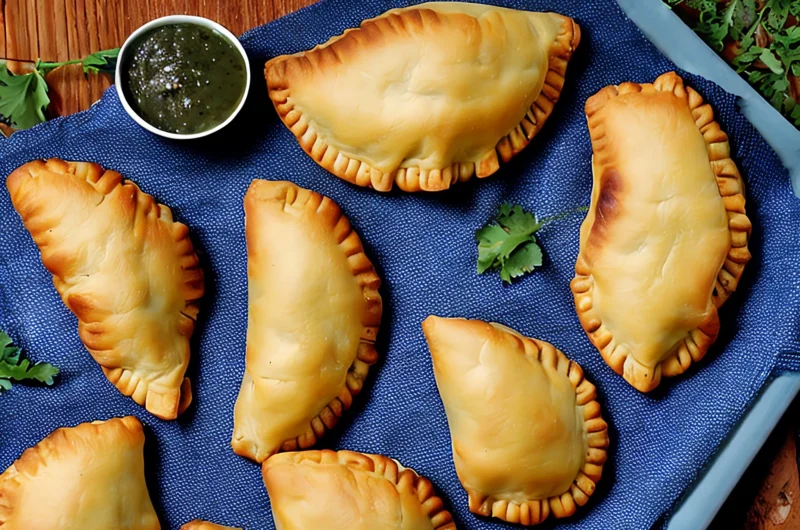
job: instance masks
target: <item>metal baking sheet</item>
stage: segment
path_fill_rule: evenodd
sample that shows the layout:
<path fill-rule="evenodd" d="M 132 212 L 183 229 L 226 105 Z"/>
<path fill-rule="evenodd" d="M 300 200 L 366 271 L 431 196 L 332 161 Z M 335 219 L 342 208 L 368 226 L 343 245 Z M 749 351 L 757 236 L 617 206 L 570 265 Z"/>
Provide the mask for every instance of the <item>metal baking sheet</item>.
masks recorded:
<path fill-rule="evenodd" d="M 654 45 L 680 68 L 713 81 L 729 92 L 739 96 L 739 106 L 743 113 L 773 148 L 789 171 L 795 193 L 800 197 L 800 132 L 767 103 L 752 87 L 737 74 L 660 0 L 618 0 L 620 7 Z M 697 481 L 686 492 L 666 524 L 668 530 L 703 529 L 707 528 L 800 389 L 800 374 L 787 373 L 770 380 Z"/>

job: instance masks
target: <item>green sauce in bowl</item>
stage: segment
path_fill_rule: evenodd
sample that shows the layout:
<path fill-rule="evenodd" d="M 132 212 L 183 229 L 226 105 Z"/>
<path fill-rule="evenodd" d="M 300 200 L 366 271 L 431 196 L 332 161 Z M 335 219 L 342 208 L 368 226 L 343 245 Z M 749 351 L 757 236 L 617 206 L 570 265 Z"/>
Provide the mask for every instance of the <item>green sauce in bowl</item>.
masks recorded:
<path fill-rule="evenodd" d="M 156 129 L 177 134 L 194 134 L 210 130 L 227 120 L 237 108 L 246 90 L 247 77 L 244 59 L 237 49 L 225 36 L 210 28 L 191 23 L 181 23 L 160 26 L 146 32 L 134 41 L 121 66 L 121 81 L 126 100 L 137 115 Z"/>

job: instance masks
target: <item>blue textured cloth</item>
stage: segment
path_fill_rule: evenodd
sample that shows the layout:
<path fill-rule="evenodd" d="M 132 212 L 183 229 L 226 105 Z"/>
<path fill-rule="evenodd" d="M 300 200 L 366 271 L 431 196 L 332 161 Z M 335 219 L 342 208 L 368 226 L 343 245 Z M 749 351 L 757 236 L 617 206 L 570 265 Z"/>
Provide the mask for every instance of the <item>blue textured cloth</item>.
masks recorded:
<path fill-rule="evenodd" d="M 731 137 L 734 155 L 748 183 L 747 208 L 754 225 L 751 260 L 738 291 L 722 310 L 722 333 L 707 358 L 681 377 L 665 380 L 657 391 L 644 396 L 607 367 L 578 324 L 569 287 L 578 248 L 579 214 L 545 228 L 539 236 L 546 255 L 543 268 L 508 287 L 495 275 L 477 276 L 474 231 L 494 215 L 499 204 L 509 200 L 545 216 L 589 204 L 591 147 L 583 113 L 584 100 L 603 86 L 628 80 L 648 81 L 673 68 L 621 13 L 613 0 L 502 1 L 508 7 L 557 11 L 577 19 L 584 37 L 569 67 L 566 86 L 552 117 L 532 144 L 492 178 L 472 181 L 440 194 L 383 194 L 353 186 L 323 171 L 306 155 L 272 110 L 260 75 L 264 61 L 273 55 L 307 49 L 404 1 L 328 0 L 243 35 L 255 77 L 247 107 L 232 127 L 204 141 L 177 142 L 159 138 L 141 129 L 125 114 L 113 89 L 88 112 L 53 121 L 0 143 L 0 176 L 39 156 L 94 161 L 123 173 L 171 209 L 189 227 L 206 272 L 207 292 L 193 342 L 193 358 L 189 371 L 196 401 L 176 422 L 159 421 L 109 384 L 78 338 L 75 317 L 62 305 L 34 244 L 11 205 L 7 191 L 0 187 L 0 323 L 34 360 L 53 362 L 63 370 L 55 388 L 18 386 L 0 397 L 0 470 L 57 427 L 128 414 L 138 416 L 147 427 L 146 468 L 151 496 L 166 529 L 198 517 L 253 529 L 274 529 L 258 466 L 231 452 L 232 412 L 244 368 L 247 303 L 246 259 L 242 199 L 253 178 L 288 179 L 333 198 L 350 218 L 383 279 L 384 316 L 377 347 L 382 357 L 347 417 L 321 446 L 387 454 L 432 479 L 462 529 L 489 530 L 508 526 L 470 515 L 453 467 L 447 426 L 420 323 L 429 314 L 494 320 L 558 346 L 581 365 L 597 387 L 612 441 L 604 476 L 589 504 L 559 527 L 603 530 L 649 528 L 668 510 L 697 475 L 771 373 L 777 369 L 800 369 L 798 326 L 800 311 L 800 201 L 793 198 L 786 173 L 771 150 L 735 109 L 734 99 L 701 78 L 688 79 L 715 107 L 717 118 Z"/>

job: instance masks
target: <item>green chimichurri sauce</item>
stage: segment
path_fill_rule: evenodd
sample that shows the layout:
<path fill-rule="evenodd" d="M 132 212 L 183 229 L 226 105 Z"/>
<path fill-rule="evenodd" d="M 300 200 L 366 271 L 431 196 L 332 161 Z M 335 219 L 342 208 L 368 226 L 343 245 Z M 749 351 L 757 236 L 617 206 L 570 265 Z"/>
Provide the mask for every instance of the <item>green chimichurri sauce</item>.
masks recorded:
<path fill-rule="evenodd" d="M 199 133 L 213 128 L 227 119 L 237 107 L 245 90 L 246 70 L 243 59 L 234 46 L 223 36 L 209 28 L 189 23 L 162 26 L 144 34 L 133 45 L 132 51 L 122 69 L 122 81 L 127 101 L 137 114 L 154 127 L 167 132 L 186 134 Z"/>

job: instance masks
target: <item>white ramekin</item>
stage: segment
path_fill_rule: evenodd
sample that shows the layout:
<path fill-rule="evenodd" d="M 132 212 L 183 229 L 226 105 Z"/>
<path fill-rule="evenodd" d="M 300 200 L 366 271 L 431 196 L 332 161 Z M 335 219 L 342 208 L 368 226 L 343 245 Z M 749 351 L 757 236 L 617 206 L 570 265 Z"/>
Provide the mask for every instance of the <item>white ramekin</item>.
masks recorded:
<path fill-rule="evenodd" d="M 221 25 L 211 20 L 201 17 L 185 15 L 172 15 L 153 20 L 141 26 L 128 37 L 121 48 L 119 53 L 115 75 L 116 92 L 127 114 L 145 129 L 152 133 L 163 137 L 182 140 L 193 139 L 208 136 L 223 128 L 233 120 L 243 107 L 248 94 L 251 77 L 250 65 L 245 51 L 238 40 L 231 32 Z M 186 24 L 186 23 L 198 25 L 215 30 L 223 36 L 231 43 L 241 56 L 245 65 L 246 75 L 244 92 L 238 105 L 226 120 L 213 128 L 202 132 L 190 134 L 173 133 L 161 130 L 148 123 L 135 112 L 127 101 L 122 85 L 122 79 L 121 70 L 127 61 L 126 54 L 131 53 L 131 46 L 142 34 L 161 26 L 173 24 Z"/>

